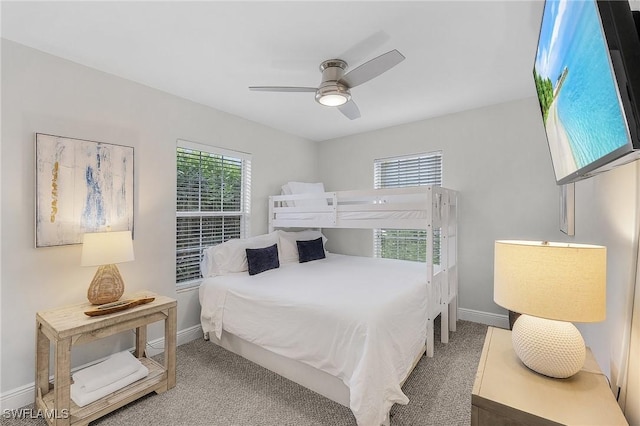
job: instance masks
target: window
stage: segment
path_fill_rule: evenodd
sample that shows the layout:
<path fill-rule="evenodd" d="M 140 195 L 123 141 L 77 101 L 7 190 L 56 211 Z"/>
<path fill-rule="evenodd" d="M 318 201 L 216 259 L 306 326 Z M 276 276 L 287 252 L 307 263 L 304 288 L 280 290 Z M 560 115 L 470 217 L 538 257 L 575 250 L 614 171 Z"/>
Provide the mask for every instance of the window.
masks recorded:
<path fill-rule="evenodd" d="M 248 233 L 250 206 L 251 172 L 251 158 L 249 154 L 231 151 L 185 141 L 178 140 L 176 153 L 177 173 L 176 216 L 176 282 L 178 286 L 195 285 L 201 277 L 200 266 L 203 250 L 207 247 L 221 243 L 231 238 L 244 238 Z"/>
<path fill-rule="evenodd" d="M 380 159 L 374 161 L 374 188 L 392 188 L 423 185 L 435 185 L 440 186 L 442 182 L 442 153 L 438 151 L 429 153 L 400 157 Z M 374 256 L 377 257 L 426 262 L 426 230 L 375 229 L 374 234 Z M 439 264 L 439 230 L 434 230 L 434 264 Z"/>

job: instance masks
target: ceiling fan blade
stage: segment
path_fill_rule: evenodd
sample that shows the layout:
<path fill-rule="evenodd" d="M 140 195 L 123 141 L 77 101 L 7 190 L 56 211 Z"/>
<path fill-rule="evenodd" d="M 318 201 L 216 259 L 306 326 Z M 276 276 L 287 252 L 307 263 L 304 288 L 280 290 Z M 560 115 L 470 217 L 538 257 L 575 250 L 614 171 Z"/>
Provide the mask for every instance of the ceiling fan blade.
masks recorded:
<path fill-rule="evenodd" d="M 336 57 L 346 60 L 348 62 L 357 63 L 371 56 L 372 52 L 374 52 L 392 38 L 385 31 L 381 30 L 360 41 Z"/>
<path fill-rule="evenodd" d="M 260 91 L 281 92 L 316 92 L 318 88 L 306 87 L 297 87 L 275 86 L 253 86 L 248 89 L 252 91 Z"/>
<path fill-rule="evenodd" d="M 361 117 L 361 115 L 358 107 L 353 100 L 351 100 L 346 103 L 340 106 L 338 106 L 338 109 L 348 118 L 352 120 L 356 119 Z"/>
<path fill-rule="evenodd" d="M 404 60 L 405 58 L 401 53 L 394 49 L 394 50 L 381 55 L 363 64 L 344 75 L 340 81 L 341 83 L 345 84 L 348 88 L 352 88 L 364 83 L 374 78 L 387 71 Z"/>

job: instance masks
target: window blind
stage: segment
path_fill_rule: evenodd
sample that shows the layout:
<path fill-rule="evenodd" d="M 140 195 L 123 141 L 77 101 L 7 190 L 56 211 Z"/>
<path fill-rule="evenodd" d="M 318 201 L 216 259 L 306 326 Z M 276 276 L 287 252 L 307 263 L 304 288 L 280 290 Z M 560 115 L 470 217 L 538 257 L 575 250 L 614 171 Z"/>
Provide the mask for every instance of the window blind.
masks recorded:
<path fill-rule="evenodd" d="M 374 160 L 374 189 L 427 185 L 434 185 L 441 186 L 442 182 L 442 152 L 424 154 L 405 157 L 398 157 Z"/>
<path fill-rule="evenodd" d="M 176 152 L 177 175 L 176 198 L 176 284 L 183 285 L 197 282 L 200 278 L 200 263 L 204 249 L 223 242 L 231 238 L 242 238 L 248 234 L 251 180 L 251 161 L 249 155 L 179 140 Z"/>
<path fill-rule="evenodd" d="M 442 186 L 442 153 L 438 151 L 428 153 L 374 160 L 374 189 L 429 185 Z M 374 256 L 379 257 L 426 262 L 426 230 L 418 230 L 376 229 L 374 233 Z M 439 265 L 440 241 L 440 229 L 434 229 L 434 263 Z"/>

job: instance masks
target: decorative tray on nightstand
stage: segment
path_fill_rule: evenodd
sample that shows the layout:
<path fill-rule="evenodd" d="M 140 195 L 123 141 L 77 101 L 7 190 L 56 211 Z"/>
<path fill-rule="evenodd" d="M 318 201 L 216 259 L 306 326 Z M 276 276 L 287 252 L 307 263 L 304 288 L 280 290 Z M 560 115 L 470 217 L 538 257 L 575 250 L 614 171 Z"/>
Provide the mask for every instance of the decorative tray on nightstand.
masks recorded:
<path fill-rule="evenodd" d="M 105 315 L 124 310 L 140 305 L 145 304 L 151 302 L 156 299 L 153 297 L 145 297 L 147 298 L 130 299 L 122 300 L 97 306 L 97 307 L 90 310 L 83 312 L 89 316 L 96 316 Z"/>

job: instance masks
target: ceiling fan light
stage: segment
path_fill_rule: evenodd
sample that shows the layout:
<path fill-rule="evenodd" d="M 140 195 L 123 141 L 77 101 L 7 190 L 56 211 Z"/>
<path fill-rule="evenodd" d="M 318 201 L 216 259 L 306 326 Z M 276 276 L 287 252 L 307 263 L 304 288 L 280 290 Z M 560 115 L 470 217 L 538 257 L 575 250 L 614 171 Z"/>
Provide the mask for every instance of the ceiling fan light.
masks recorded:
<path fill-rule="evenodd" d="M 339 106 L 345 104 L 348 100 L 346 96 L 342 94 L 328 94 L 320 97 L 318 100 L 319 103 L 326 106 Z"/>
<path fill-rule="evenodd" d="M 349 90 L 345 87 L 341 85 L 334 84 L 330 85 L 325 85 L 324 87 L 320 87 L 316 93 L 315 99 L 319 103 L 325 106 L 331 106 L 333 107 L 342 105 L 349 101 L 351 97 Z"/>

